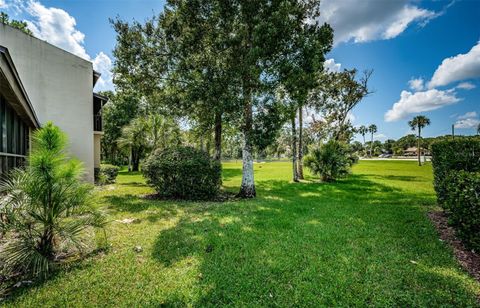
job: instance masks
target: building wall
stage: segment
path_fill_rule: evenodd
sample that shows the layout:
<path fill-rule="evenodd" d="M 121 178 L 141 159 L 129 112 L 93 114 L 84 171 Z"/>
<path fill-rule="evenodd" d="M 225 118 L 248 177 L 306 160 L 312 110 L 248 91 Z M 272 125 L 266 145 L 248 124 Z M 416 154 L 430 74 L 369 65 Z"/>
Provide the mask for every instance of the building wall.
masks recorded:
<path fill-rule="evenodd" d="M 83 161 L 87 173 L 86 180 L 93 182 L 94 170 L 93 98 L 93 70 L 92 63 L 45 42 L 25 34 L 19 30 L 0 24 L 0 44 L 8 49 L 16 67 L 21 80 L 28 95 L 39 120 L 42 124 L 50 120 L 68 135 L 69 141 L 69 151 L 71 156 Z"/>

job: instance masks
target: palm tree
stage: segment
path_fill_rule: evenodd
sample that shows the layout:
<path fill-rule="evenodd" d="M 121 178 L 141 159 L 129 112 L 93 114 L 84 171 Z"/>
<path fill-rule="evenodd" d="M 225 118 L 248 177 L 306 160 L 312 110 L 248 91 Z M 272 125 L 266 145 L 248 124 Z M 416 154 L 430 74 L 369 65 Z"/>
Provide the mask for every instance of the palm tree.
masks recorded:
<path fill-rule="evenodd" d="M 371 124 L 368 128 L 368 132 L 372 133 L 371 134 L 371 138 L 370 153 L 370 157 L 372 157 L 373 151 L 373 143 L 374 135 L 378 130 L 377 131 L 377 126 L 375 124 Z"/>
<path fill-rule="evenodd" d="M 421 132 L 422 128 L 426 127 L 426 126 L 430 125 L 430 119 L 422 115 L 420 115 L 415 117 L 410 121 L 408 123 L 412 130 L 418 130 L 417 147 L 418 159 L 418 163 L 420 167 L 421 165 L 421 161 L 420 156 L 421 151 L 420 146 Z"/>
<path fill-rule="evenodd" d="M 120 148 L 128 149 L 129 153 L 129 164 L 128 171 L 139 171 L 139 163 L 142 155 L 147 147 L 147 141 L 148 143 L 147 134 L 147 122 L 142 118 L 135 118 L 126 126 L 122 130 L 121 137 L 117 141 Z"/>
<path fill-rule="evenodd" d="M 365 144 L 366 142 L 365 140 L 365 136 L 368 132 L 368 128 L 365 126 L 363 125 L 358 128 L 357 132 L 362 135 L 363 139 L 363 146 L 365 149 Z"/>

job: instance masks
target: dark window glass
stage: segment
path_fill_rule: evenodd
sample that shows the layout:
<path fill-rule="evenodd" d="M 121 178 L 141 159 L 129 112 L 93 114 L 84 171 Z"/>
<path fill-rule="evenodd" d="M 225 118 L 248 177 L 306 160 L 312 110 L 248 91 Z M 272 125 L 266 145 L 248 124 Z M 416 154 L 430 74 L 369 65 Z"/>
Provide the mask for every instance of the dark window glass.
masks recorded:
<path fill-rule="evenodd" d="M 25 165 L 25 157 L 28 153 L 29 145 L 29 127 L 15 111 L 4 98 L 0 94 L 0 172 L 0 176 L 5 174 L 10 170 L 17 167 L 21 167 Z"/>

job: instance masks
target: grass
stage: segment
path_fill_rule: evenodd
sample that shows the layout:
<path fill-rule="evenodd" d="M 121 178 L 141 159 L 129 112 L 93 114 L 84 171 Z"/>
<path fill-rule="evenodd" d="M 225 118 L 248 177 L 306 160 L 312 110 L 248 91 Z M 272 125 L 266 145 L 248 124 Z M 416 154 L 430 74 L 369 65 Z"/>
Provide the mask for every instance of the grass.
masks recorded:
<path fill-rule="evenodd" d="M 258 199 L 221 203 L 154 201 L 145 199 L 141 196 L 152 192 L 139 174 L 120 173 L 117 185 L 106 187 L 97 193 L 99 205 L 107 211 L 111 220 L 108 231 L 112 248 L 108 253 L 90 258 L 73 267 L 63 270 L 47 281 L 18 290 L 4 304 L 8 306 L 202 306 L 420 306 L 478 306 L 477 298 L 480 293 L 480 285 L 460 269 L 449 248 L 440 240 L 425 214 L 435 206 L 431 166 L 417 167 L 415 162 L 387 161 L 360 161 L 350 177 L 335 183 L 319 183 L 309 176 L 303 183 L 290 183 L 290 164 L 281 162 L 255 164 Z M 241 164 L 225 163 L 224 168 L 224 187 L 235 192 L 241 180 Z M 137 223 L 121 224 L 118 220 L 136 217 Z M 142 246 L 140 254 L 134 251 L 134 246 Z"/>

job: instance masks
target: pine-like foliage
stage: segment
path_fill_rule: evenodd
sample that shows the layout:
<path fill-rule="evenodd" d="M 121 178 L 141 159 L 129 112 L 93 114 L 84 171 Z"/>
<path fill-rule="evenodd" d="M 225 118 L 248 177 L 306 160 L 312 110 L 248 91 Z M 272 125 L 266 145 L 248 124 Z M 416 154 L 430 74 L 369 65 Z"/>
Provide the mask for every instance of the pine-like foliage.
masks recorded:
<path fill-rule="evenodd" d="M 67 157 L 65 151 L 67 139 L 64 133 L 56 126 L 50 122 L 33 134 L 33 147 L 27 162 L 27 168 L 14 170 L 0 182 L 0 191 L 3 195 L 0 201 L 0 209 L 2 216 L 0 223 L 0 229 L 3 235 L 3 245 L 0 249 L 0 258 L 6 273 L 20 273 L 29 275 L 46 277 L 52 270 L 60 255 L 64 256 L 76 252 L 82 251 L 85 246 L 85 234 L 88 228 L 104 226 L 102 216 L 89 203 L 92 186 L 80 180 L 84 173 L 81 163 Z"/>

